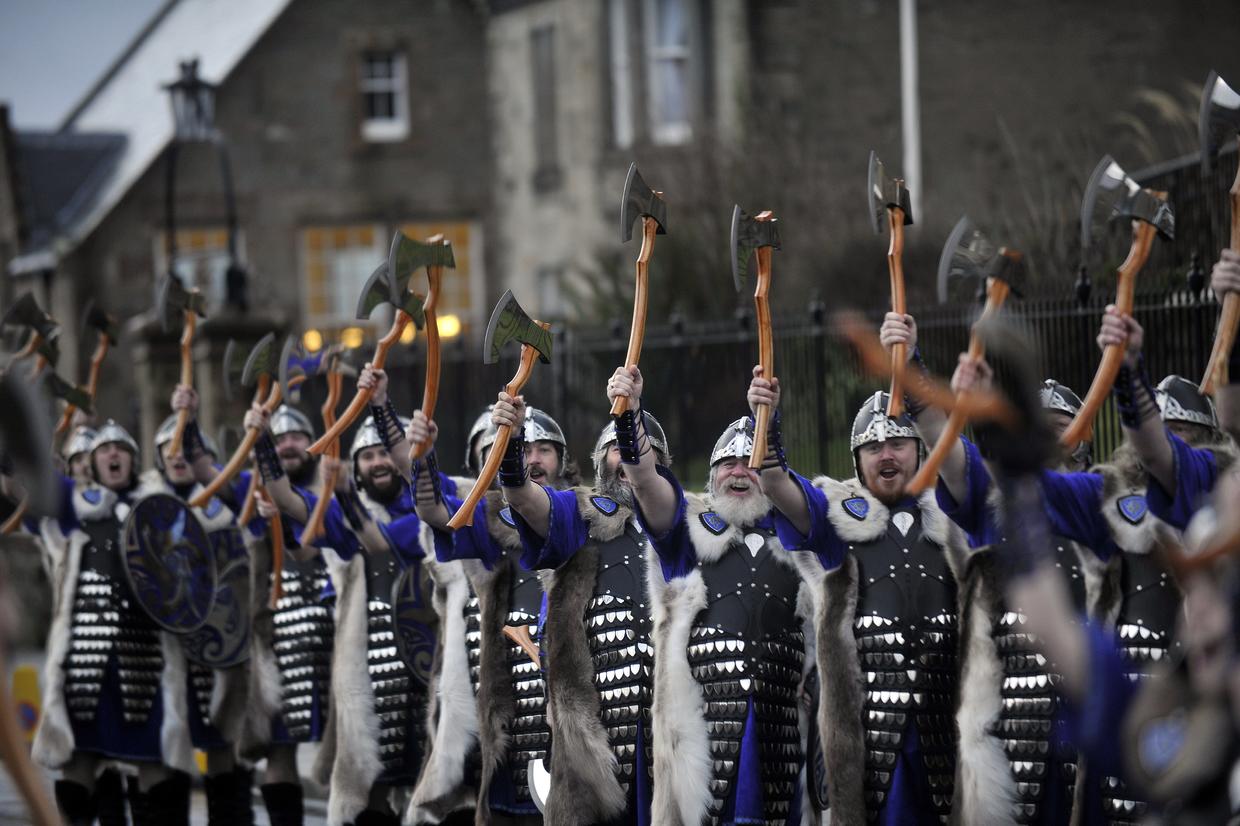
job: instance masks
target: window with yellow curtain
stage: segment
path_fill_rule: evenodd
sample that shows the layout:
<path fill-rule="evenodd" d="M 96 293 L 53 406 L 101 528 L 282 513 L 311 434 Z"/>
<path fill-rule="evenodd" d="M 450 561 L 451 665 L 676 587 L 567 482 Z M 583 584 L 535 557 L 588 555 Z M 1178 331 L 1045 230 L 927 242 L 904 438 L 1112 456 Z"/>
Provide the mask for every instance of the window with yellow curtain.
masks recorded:
<path fill-rule="evenodd" d="M 301 253 L 303 310 L 306 327 L 332 330 L 347 326 L 368 326 L 365 322 L 355 320 L 357 302 L 364 284 L 376 267 L 386 260 L 390 238 L 386 236 L 382 225 L 372 224 L 308 227 L 301 231 Z M 385 316 L 377 308 L 369 326 L 385 323 Z"/>

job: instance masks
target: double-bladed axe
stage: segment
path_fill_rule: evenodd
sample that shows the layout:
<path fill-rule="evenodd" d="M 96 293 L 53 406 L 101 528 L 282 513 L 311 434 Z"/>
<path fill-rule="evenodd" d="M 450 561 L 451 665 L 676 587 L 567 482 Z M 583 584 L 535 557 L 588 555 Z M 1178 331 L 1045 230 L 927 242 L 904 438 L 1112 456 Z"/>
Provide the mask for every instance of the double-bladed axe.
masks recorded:
<path fill-rule="evenodd" d="M 626 368 L 635 366 L 639 363 L 644 337 L 648 296 L 648 278 L 649 260 L 653 250 L 655 234 L 666 234 L 666 205 L 662 197 L 663 192 L 653 190 L 645 183 L 637 169 L 636 163 L 632 163 L 628 171 L 622 196 L 621 209 L 621 243 L 627 243 L 632 237 L 632 225 L 639 216 L 642 220 L 642 242 L 635 266 L 635 285 L 632 322 L 629 343 L 625 361 Z M 614 401 L 610 412 L 613 417 L 624 413 L 628 408 L 629 400 L 627 396 L 618 396 Z"/>
<path fill-rule="evenodd" d="M 952 273 L 984 280 L 986 287 L 986 303 L 971 332 L 968 355 L 977 360 L 985 355 L 984 343 L 980 332 L 999 312 L 1010 294 L 1020 295 L 1026 272 L 1022 253 L 1005 247 L 997 247 L 965 216 L 960 219 L 947 240 L 940 257 L 938 284 L 945 284 Z M 962 406 L 954 405 L 937 442 L 905 489 L 905 494 L 914 496 L 934 484 L 940 467 L 956 443 L 968 419 Z"/>
<path fill-rule="evenodd" d="M 519 367 L 503 390 L 510 396 L 517 396 L 530 377 L 536 357 L 548 364 L 552 353 L 553 338 L 548 323 L 533 319 L 522 309 L 510 290 L 505 292 L 494 309 L 484 336 L 484 364 L 498 363 L 503 347 L 510 342 L 517 342 L 521 345 Z M 494 479 L 508 444 L 511 428 L 505 424 L 498 428 L 494 443 L 469 495 L 447 525 L 454 530 L 472 524 L 474 509 Z"/>
<path fill-rule="evenodd" d="M 118 342 L 118 329 L 114 318 L 90 300 L 84 310 L 79 328 L 83 334 L 89 330 L 94 330 L 96 334 L 96 346 L 91 358 L 85 394 L 87 401 L 84 406 L 69 400 L 54 431 L 54 437 L 60 437 L 69 429 L 74 411 L 78 409 L 90 409 L 97 394 L 98 385 L 102 364 L 111 346 Z"/>
<path fill-rule="evenodd" d="M 42 309 L 31 293 L 24 293 L 0 318 L 0 326 L 15 326 L 28 328 L 32 334 L 25 345 L 11 359 L 10 366 L 33 355 L 36 359 L 29 378 L 36 378 L 49 363 L 53 364 L 57 361 L 59 328 L 55 320 Z"/>
<path fill-rule="evenodd" d="M 422 266 L 445 265 L 445 261 L 451 258 L 451 249 L 442 245 L 402 243 L 402 239 L 409 241 L 402 233 L 396 232 L 390 248 L 388 260 L 376 268 L 365 284 L 358 303 L 356 317 L 361 320 L 368 319 L 375 308 L 382 304 L 389 304 L 397 310 L 391 328 L 377 343 L 371 362 L 373 369 L 383 369 L 388 351 L 400 338 L 407 325 L 413 322 L 418 329 L 424 325 L 423 299 L 408 289 L 413 272 Z M 308 452 L 314 455 L 321 455 L 357 420 L 366 409 L 372 394 L 371 390 L 359 389 L 350 403 L 331 429 L 309 447 Z"/>
<path fill-rule="evenodd" d="M 1202 165 L 1207 172 L 1225 141 L 1240 134 L 1240 94 L 1231 87 L 1213 70 L 1208 77 L 1204 88 L 1199 120 L 1199 130 Z M 1202 394 L 1212 394 L 1217 387 L 1227 382 L 1227 363 L 1240 323 L 1240 294 L 1228 293 L 1224 298 L 1214 344 L 1200 387 Z M 1229 192 L 1231 210 L 1229 246 L 1234 252 L 1240 252 L 1240 168 Z"/>
<path fill-rule="evenodd" d="M 754 295 L 759 341 L 759 363 L 763 370 L 763 377 L 773 382 L 773 337 L 769 304 L 769 293 L 771 278 L 772 251 L 780 248 L 780 238 L 777 220 L 771 210 L 763 211 L 752 217 L 742 211 L 739 205 L 734 205 L 730 237 L 732 271 L 735 287 L 740 293 L 747 278 L 750 257 L 756 257 L 757 274 Z M 749 462 L 750 469 L 760 469 L 765 458 L 771 406 L 763 404 L 757 407 L 752 451 Z"/>
<path fill-rule="evenodd" d="M 334 467 L 329 471 L 324 472 L 315 507 L 309 516 L 302 533 L 302 543 L 311 543 L 322 534 L 326 510 L 333 497 L 338 475 L 338 467 Z M 339 353 L 330 353 L 325 356 L 327 360 L 325 367 L 328 391 L 320 411 L 325 431 L 330 430 L 336 420 L 335 412 L 341 395 L 344 372 L 342 358 Z M 294 380 L 300 377 L 305 380 L 305 353 L 297 338 L 290 336 L 286 340 L 279 362 L 279 374 L 280 386 L 287 396 Z M 339 439 L 327 447 L 326 455 L 334 459 L 339 459 L 340 453 Z"/>
<path fill-rule="evenodd" d="M 1128 256 L 1118 268 L 1115 305 L 1122 314 L 1132 314 L 1136 279 L 1148 259 L 1155 234 L 1160 234 L 1169 239 L 1174 238 L 1174 215 L 1164 193 L 1143 189 L 1108 155 L 1101 159 L 1091 176 L 1082 202 L 1081 225 L 1082 251 L 1088 250 L 1091 244 L 1093 224 L 1097 216 L 1106 219 L 1126 218 L 1132 220 L 1133 236 Z M 1060 436 L 1060 443 L 1072 447 L 1089 438 L 1096 415 L 1112 388 L 1124 357 L 1124 345 L 1106 346 L 1090 387 L 1075 418 Z"/>
<path fill-rule="evenodd" d="M 910 196 L 903 179 L 888 177 L 877 154 L 872 150 L 869 157 L 867 186 L 870 224 L 875 234 L 881 234 L 882 226 L 881 221 L 885 218 L 890 237 L 889 247 L 887 255 L 891 285 L 892 311 L 902 316 L 907 313 L 902 259 L 904 244 L 904 226 L 913 224 Z M 907 358 L 906 347 L 901 343 L 893 346 L 891 355 L 892 363 L 892 380 L 888 410 L 889 417 L 898 417 L 903 411 L 902 379 Z"/>
<path fill-rule="evenodd" d="M 191 387 L 193 383 L 193 365 L 192 346 L 198 318 L 206 318 L 206 298 L 196 289 L 186 289 L 177 275 L 169 270 L 161 285 L 157 305 L 162 328 L 169 331 L 174 314 L 180 313 L 183 319 L 183 330 L 180 342 L 180 359 L 181 365 L 180 384 Z M 189 418 L 189 409 L 179 410 L 171 442 L 171 456 L 181 453 L 183 434 Z"/>

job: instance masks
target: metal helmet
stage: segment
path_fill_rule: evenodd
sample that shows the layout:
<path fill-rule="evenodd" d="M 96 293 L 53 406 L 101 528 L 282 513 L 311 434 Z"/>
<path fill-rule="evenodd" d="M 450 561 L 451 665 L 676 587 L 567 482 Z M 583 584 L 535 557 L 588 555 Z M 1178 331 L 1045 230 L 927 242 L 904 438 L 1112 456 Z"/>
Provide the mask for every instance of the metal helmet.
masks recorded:
<path fill-rule="evenodd" d="M 63 444 L 61 451 L 62 458 L 68 461 L 78 454 L 85 452 L 90 452 L 96 434 L 95 430 L 85 426 L 79 426 L 73 430 Z"/>
<path fill-rule="evenodd" d="M 140 455 L 139 446 L 127 430 L 113 420 L 109 418 L 95 433 L 89 448 L 92 453 L 103 445 L 111 443 L 118 443 L 131 452 L 136 460 Z"/>
<path fill-rule="evenodd" d="M 650 445 L 658 452 L 664 462 L 668 462 L 670 455 L 666 434 L 657 419 L 646 410 L 640 411 L 644 417 L 644 425 Z M 615 422 L 611 421 L 602 429 L 592 452 L 592 456 L 596 477 L 598 476 L 607 448 L 617 440 Z"/>
<path fill-rule="evenodd" d="M 751 417 L 745 416 L 734 421 L 727 426 L 714 445 L 710 458 L 709 464 L 711 468 L 728 458 L 744 458 L 752 455 L 754 442 L 753 423 Z"/>
<path fill-rule="evenodd" d="M 1082 400 L 1072 389 L 1048 377 L 1043 383 L 1040 389 L 1040 400 L 1042 408 L 1047 411 L 1062 412 L 1072 417 L 1076 416 L 1082 405 Z"/>
<path fill-rule="evenodd" d="M 1212 400 L 1199 392 L 1197 384 L 1177 375 L 1172 374 L 1165 377 L 1158 385 L 1155 391 L 1155 397 L 1163 422 L 1179 421 L 1202 426 L 1212 429 L 1218 429 L 1218 420 Z"/>
<path fill-rule="evenodd" d="M 559 445 L 562 453 L 566 451 L 567 447 L 566 439 L 560 426 L 552 417 L 542 410 L 532 407 L 526 407 L 523 428 L 523 438 L 527 444 L 537 441 L 548 441 Z"/>
<path fill-rule="evenodd" d="M 271 434 L 276 438 L 289 432 L 299 432 L 304 434 L 312 440 L 316 438 L 314 428 L 309 418 L 304 414 L 291 406 L 282 404 L 272 415 L 270 425 Z"/>
<path fill-rule="evenodd" d="M 865 445 L 894 438 L 912 438 L 920 442 L 920 438 L 910 417 L 905 413 L 894 419 L 886 415 L 890 397 L 885 391 L 877 391 L 861 407 L 854 420 L 850 442 L 851 450 L 855 451 Z"/>
<path fill-rule="evenodd" d="M 351 461 L 356 461 L 357 454 L 369 447 L 386 446 L 380 433 L 374 422 L 373 416 L 368 416 L 357 431 L 351 444 L 349 456 Z M 409 426 L 409 419 L 398 416 L 398 420 L 403 431 Z"/>
<path fill-rule="evenodd" d="M 171 441 L 176 430 L 178 414 L 175 413 L 165 418 L 155 433 L 154 442 L 156 448 L 154 458 L 155 465 L 159 470 L 164 470 L 164 458 L 162 455 L 162 450 L 163 446 Z"/>
<path fill-rule="evenodd" d="M 494 406 L 490 403 L 476 419 L 468 433 L 464 466 L 476 475 L 480 471 L 480 467 L 474 459 L 475 448 L 482 437 L 480 445 L 484 449 L 494 443 L 496 430 L 491 423 L 491 412 Z"/>

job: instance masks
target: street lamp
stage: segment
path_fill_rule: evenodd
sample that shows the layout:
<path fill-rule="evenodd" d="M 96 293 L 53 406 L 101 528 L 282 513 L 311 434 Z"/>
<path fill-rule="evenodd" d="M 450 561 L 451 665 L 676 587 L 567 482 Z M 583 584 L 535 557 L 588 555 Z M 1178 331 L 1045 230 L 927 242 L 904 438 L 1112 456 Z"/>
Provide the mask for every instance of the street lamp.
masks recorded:
<path fill-rule="evenodd" d="M 214 122 L 216 85 L 199 78 L 197 58 L 179 63 L 180 78 L 162 87 L 169 93 L 174 121 L 174 135 L 169 147 L 165 191 L 165 246 L 169 277 L 174 277 L 177 252 L 175 203 L 177 159 L 181 145 L 191 143 L 209 143 L 216 147 L 224 197 L 229 259 L 225 280 L 226 304 L 243 312 L 249 307 L 246 292 L 246 273 L 239 261 L 237 253 L 237 218 L 230 163 L 226 141 Z"/>

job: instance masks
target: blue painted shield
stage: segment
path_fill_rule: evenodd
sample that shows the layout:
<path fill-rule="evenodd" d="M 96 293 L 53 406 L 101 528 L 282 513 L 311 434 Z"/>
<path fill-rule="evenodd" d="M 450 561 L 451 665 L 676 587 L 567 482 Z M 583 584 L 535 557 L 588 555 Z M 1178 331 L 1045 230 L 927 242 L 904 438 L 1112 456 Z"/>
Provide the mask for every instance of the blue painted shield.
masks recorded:
<path fill-rule="evenodd" d="M 592 496 L 590 502 L 602 513 L 609 516 L 615 514 L 620 505 L 614 500 L 608 497 L 602 496 Z"/>
<path fill-rule="evenodd" d="M 438 619 L 433 606 L 433 586 L 420 561 L 413 561 L 400 575 L 394 584 L 391 602 L 393 627 L 397 652 L 421 683 L 429 682 L 435 651 Z"/>
<path fill-rule="evenodd" d="M 1139 524 L 1144 518 L 1149 509 L 1146 498 L 1141 495 L 1130 495 L 1118 499 L 1118 509 L 1122 517 L 1131 524 Z"/>
<path fill-rule="evenodd" d="M 188 659 L 210 668 L 228 668 L 249 660 L 252 627 L 250 622 L 251 600 L 251 574 L 249 557 L 240 527 L 230 526 L 224 529 L 211 532 L 209 536 L 213 548 L 217 575 L 217 584 L 214 601 L 204 625 L 196 631 L 181 637 L 182 645 Z"/>
<path fill-rule="evenodd" d="M 1139 742 L 1138 747 L 1141 764 L 1149 771 L 1156 774 L 1165 771 L 1181 753 L 1185 745 L 1188 726 L 1186 715 L 1172 715 L 1174 716 L 1154 720 L 1146 724 L 1139 733 Z"/>
<path fill-rule="evenodd" d="M 102 492 L 98 488 L 92 487 L 88 487 L 83 490 L 82 493 L 83 498 L 91 505 L 98 505 L 102 498 Z"/>
<path fill-rule="evenodd" d="M 708 511 L 700 514 L 700 522 L 708 531 L 715 535 L 720 535 L 727 530 L 728 526 L 724 519 L 714 512 Z"/>
<path fill-rule="evenodd" d="M 217 576 L 214 549 L 203 525 L 184 501 L 169 494 L 155 494 L 141 499 L 133 506 L 123 528 L 122 564 L 137 602 L 155 623 L 166 630 L 180 634 L 196 631 L 206 623 L 215 599 Z"/>
<path fill-rule="evenodd" d="M 506 506 L 500 510 L 499 515 L 501 521 L 510 527 L 516 528 L 516 521 L 510 506 Z"/>
<path fill-rule="evenodd" d="M 848 514 L 856 519 L 862 521 L 867 517 L 870 507 L 868 501 L 862 497 L 855 497 L 844 500 L 842 504 Z"/>

